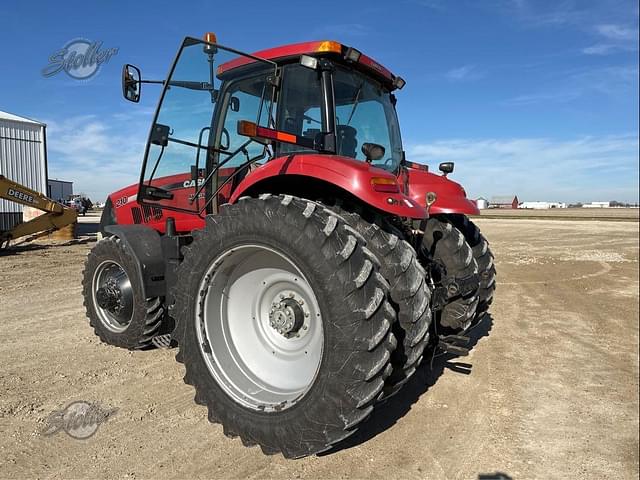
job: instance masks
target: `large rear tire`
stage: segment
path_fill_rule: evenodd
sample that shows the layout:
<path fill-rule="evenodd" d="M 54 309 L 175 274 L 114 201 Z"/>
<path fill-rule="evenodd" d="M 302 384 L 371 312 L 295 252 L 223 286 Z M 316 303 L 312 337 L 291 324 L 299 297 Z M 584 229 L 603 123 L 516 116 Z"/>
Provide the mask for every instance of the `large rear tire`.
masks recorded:
<path fill-rule="evenodd" d="M 393 326 L 393 331 L 398 341 L 398 346 L 392 356 L 393 372 L 387 380 L 385 388 L 385 398 L 394 395 L 415 372 L 422 360 L 424 351 L 429 339 L 429 329 L 432 318 L 430 301 L 431 293 L 426 281 L 424 268 L 418 262 L 415 251 L 411 245 L 394 234 L 386 231 L 375 223 L 370 223 L 357 213 L 350 212 L 338 207 L 331 207 L 362 235 L 367 242 L 367 246 L 380 261 L 380 272 L 390 285 L 390 295 L 393 305 L 397 312 L 398 321 Z"/>
<path fill-rule="evenodd" d="M 282 453 L 285 457 L 296 458 L 325 451 L 337 442 L 351 435 L 370 414 L 383 389 L 385 379 L 391 372 L 390 357 L 397 343 L 391 329 L 396 313 L 387 301 L 388 285 L 378 271 L 376 259 L 367 251 L 359 234 L 339 217 L 315 203 L 288 196 L 266 195 L 259 198 L 243 198 L 236 204 L 223 207 L 219 215 L 207 217 L 205 229 L 194 232 L 193 243 L 183 249 L 184 259 L 177 272 L 174 316 L 178 324 L 174 334 L 179 346 L 178 360 L 185 364 L 185 382 L 194 386 L 196 402 L 207 406 L 209 421 L 223 425 L 224 433 L 231 437 L 239 436 L 245 445 L 259 445 L 266 454 Z"/>
<path fill-rule="evenodd" d="M 160 298 L 145 298 L 139 279 L 133 254 L 117 237 L 108 237 L 99 241 L 90 252 L 85 263 L 82 285 L 86 314 L 95 333 L 104 343 L 128 349 L 141 349 L 151 345 L 153 337 L 158 334 L 164 315 L 164 307 Z"/>
<path fill-rule="evenodd" d="M 427 222 L 426 228 L 424 233 L 422 246 L 431 268 L 431 276 L 436 285 L 447 278 L 464 279 L 478 273 L 478 266 L 470 246 L 467 242 L 462 232 L 447 218 L 431 217 Z M 479 299 L 477 288 L 470 293 L 451 297 L 448 302 L 436 315 L 439 326 L 458 331 L 462 331 L 469 327 L 475 315 Z"/>
<path fill-rule="evenodd" d="M 455 215 L 451 217 L 455 225 L 463 234 L 467 242 L 472 248 L 474 258 L 477 262 L 480 279 L 479 298 L 479 302 L 476 311 L 476 320 L 480 320 L 488 310 L 492 302 L 496 286 L 496 268 L 494 262 L 494 256 L 489 246 L 489 242 L 482 234 L 480 230 L 467 216 L 461 215 Z"/>

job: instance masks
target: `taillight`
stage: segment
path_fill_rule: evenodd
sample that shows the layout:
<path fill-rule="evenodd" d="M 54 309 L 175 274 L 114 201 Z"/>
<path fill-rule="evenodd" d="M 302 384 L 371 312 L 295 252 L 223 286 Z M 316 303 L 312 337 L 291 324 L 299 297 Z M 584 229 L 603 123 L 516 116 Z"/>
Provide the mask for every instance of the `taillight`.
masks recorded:
<path fill-rule="evenodd" d="M 390 193 L 400 193 L 400 187 L 396 180 L 391 178 L 381 177 L 373 177 L 370 182 L 374 190 L 379 192 Z"/>

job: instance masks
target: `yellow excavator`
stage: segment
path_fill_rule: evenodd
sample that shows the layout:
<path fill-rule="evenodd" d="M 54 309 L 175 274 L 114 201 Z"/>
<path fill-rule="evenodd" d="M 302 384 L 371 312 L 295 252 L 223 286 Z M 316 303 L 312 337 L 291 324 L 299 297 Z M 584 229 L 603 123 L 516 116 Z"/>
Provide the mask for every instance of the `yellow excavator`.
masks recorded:
<path fill-rule="evenodd" d="M 6 231 L 0 230 L 0 249 L 8 247 L 10 241 L 30 235 L 30 240 L 43 236 L 77 221 L 77 210 L 64 206 L 40 193 L 10 180 L 0 174 L 0 198 L 44 211 L 45 213 L 29 221 L 21 223 Z"/>

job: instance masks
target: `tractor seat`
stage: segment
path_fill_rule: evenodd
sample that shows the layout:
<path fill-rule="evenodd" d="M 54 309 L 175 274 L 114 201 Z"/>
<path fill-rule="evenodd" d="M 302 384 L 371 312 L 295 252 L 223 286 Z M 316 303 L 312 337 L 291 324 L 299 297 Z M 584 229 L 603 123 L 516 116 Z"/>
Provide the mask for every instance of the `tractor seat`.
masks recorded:
<path fill-rule="evenodd" d="M 336 127 L 337 135 L 337 153 L 341 155 L 353 158 L 356 158 L 356 149 L 358 144 L 356 136 L 357 134 L 357 130 L 351 126 L 345 125 L 339 125 Z"/>

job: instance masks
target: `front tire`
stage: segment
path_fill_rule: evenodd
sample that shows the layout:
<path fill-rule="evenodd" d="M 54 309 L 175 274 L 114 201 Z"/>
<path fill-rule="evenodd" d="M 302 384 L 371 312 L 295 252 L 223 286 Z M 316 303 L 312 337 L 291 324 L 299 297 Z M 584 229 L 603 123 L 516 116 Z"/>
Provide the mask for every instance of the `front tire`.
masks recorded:
<path fill-rule="evenodd" d="M 207 217 L 205 229 L 194 232 L 194 242 L 183 249 L 184 261 L 179 267 L 175 293 L 176 340 L 179 346 L 178 360 L 185 364 L 185 382 L 195 387 L 195 402 L 208 406 L 208 420 L 223 425 L 224 433 L 231 437 L 239 436 L 245 445 L 259 445 L 266 454 L 282 453 L 287 458 L 297 458 L 321 452 L 354 433 L 362 422 L 369 416 L 390 372 L 390 356 L 397 344 L 391 330 L 396 314 L 386 300 L 387 286 L 358 234 L 333 213 L 312 202 L 290 197 L 265 194 L 258 199 L 246 197 L 233 205 L 225 206 L 219 215 Z"/>
<path fill-rule="evenodd" d="M 463 279 L 478 273 L 478 266 L 470 246 L 462 233 L 448 218 L 430 217 L 427 222 L 422 243 L 423 255 L 427 256 L 427 265 L 431 267 L 431 277 L 437 286 L 446 279 Z M 474 289 L 471 293 L 452 296 L 436 317 L 440 326 L 457 331 L 467 330 L 474 318 L 479 299 L 478 294 L 478 289 Z"/>
<path fill-rule="evenodd" d="M 456 226 L 463 234 L 468 244 L 472 247 L 473 254 L 478 266 L 478 272 L 480 277 L 479 302 L 476 311 L 476 320 L 480 320 L 488 310 L 492 303 L 496 285 L 495 281 L 497 276 L 494 260 L 494 256 L 487 240 L 482 234 L 479 228 L 467 217 L 463 215 L 454 215 L 452 220 Z"/>
<path fill-rule="evenodd" d="M 101 239 L 93 248 L 86 259 L 82 285 L 86 314 L 95 333 L 104 343 L 133 350 L 148 347 L 160 328 L 164 314 L 164 308 L 160 297 L 145 298 L 137 273 L 134 255 L 116 236 Z"/>

